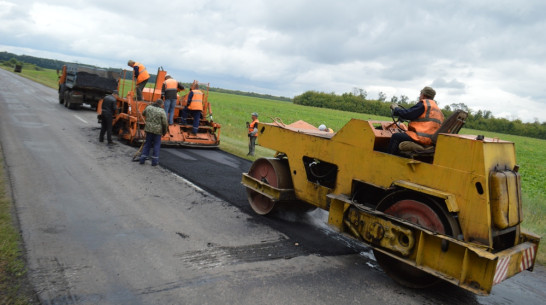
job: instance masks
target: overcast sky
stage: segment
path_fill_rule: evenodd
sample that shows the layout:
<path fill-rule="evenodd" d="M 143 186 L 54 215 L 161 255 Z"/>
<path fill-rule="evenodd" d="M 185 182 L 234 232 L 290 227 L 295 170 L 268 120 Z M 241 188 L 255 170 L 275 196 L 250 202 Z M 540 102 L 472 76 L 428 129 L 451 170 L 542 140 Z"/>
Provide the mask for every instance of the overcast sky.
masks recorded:
<path fill-rule="evenodd" d="M 255 0 L 149 1 L 131 0 L 61 1 L 0 0 L 0 51 L 127 69 L 126 63 L 129 58 L 142 63 L 154 74 L 160 65 L 179 81 L 190 82 L 196 79 L 216 87 L 291 97 L 309 90 L 340 94 L 358 88 L 366 90 L 369 98 L 377 98 L 380 91 L 389 97 L 405 95 L 414 101 L 422 87 L 429 85 L 436 89 L 440 107 L 454 103 L 464 103 L 474 110 L 490 110 L 495 117 L 518 118 L 526 122 L 546 121 L 546 0 L 445 1 L 391 1 Z"/>

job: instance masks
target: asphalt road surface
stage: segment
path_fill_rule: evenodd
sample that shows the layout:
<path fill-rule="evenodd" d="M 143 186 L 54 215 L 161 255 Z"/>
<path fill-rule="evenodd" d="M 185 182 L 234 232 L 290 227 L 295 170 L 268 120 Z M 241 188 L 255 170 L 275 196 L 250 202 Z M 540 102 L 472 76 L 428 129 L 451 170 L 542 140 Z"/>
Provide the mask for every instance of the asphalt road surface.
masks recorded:
<path fill-rule="evenodd" d="M 532 273 L 526 272 L 495 286 L 490 296 L 479 297 L 445 282 L 425 291 L 406 289 L 393 282 L 377 265 L 370 250 L 332 232 L 324 224 L 326 214 L 319 210 L 303 215 L 286 213 L 265 217 L 254 215 L 247 204 L 245 191 L 240 183 L 241 174 L 251 166 L 248 161 L 217 150 L 191 149 L 162 149 L 159 168 L 130 162 L 136 148 L 119 143 L 111 147 L 98 142 L 98 126 L 95 113 L 88 109 L 70 111 L 59 104 L 56 91 L 0 69 L 0 80 L 4 87 L 0 93 L 0 139 L 28 262 L 30 280 L 42 304 L 543 304 L 546 296 L 545 271 L 542 267 Z"/>

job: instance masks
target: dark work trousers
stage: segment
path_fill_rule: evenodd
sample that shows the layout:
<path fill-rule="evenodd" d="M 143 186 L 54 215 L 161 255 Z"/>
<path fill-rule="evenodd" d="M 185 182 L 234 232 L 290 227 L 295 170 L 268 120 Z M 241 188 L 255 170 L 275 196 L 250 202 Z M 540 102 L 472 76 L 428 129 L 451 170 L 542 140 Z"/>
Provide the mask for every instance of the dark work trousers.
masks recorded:
<path fill-rule="evenodd" d="M 136 87 L 137 100 L 139 101 L 143 101 L 142 92 L 148 81 L 147 79 L 143 81 L 142 82 L 137 84 Z"/>
<path fill-rule="evenodd" d="M 113 118 L 112 114 L 106 112 L 102 114 L 101 124 L 101 128 L 100 132 L 99 141 L 102 142 L 104 141 L 104 135 L 106 132 L 107 136 L 107 139 L 108 143 L 112 143 L 112 124 Z"/>
<path fill-rule="evenodd" d="M 146 132 L 146 139 L 141 155 L 140 160 L 139 160 L 142 165 L 145 161 L 149 155 L 150 150 L 152 149 L 152 154 L 151 158 L 153 167 L 159 163 L 159 155 L 162 135 Z"/>
<path fill-rule="evenodd" d="M 405 133 L 399 132 L 401 133 L 396 133 L 392 134 L 389 144 L 388 151 L 388 153 L 396 155 L 400 154 L 399 153 L 399 145 L 401 142 L 408 141 L 413 141 L 413 140 L 410 136 Z"/>
<path fill-rule="evenodd" d="M 250 136 L 249 139 L 249 150 L 248 155 L 250 156 L 254 156 L 255 152 L 255 148 L 256 138 L 258 137 L 254 136 Z"/>
<path fill-rule="evenodd" d="M 200 123 L 201 111 L 199 110 L 189 110 L 186 106 L 182 111 L 182 120 L 183 124 L 186 124 L 186 120 L 188 116 L 189 113 L 193 119 L 193 126 L 192 131 L 195 135 L 198 131 L 199 123 Z"/>

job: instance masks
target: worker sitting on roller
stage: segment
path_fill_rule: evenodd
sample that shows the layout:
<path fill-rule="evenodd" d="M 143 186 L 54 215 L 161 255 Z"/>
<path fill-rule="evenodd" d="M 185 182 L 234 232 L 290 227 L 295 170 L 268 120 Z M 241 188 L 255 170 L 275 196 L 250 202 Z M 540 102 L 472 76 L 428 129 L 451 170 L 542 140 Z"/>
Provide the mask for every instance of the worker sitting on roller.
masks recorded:
<path fill-rule="evenodd" d="M 137 100 L 140 100 L 139 101 L 143 100 L 142 96 L 142 92 L 147 83 L 150 76 L 146 69 L 144 65 L 140 63 L 138 63 L 132 60 L 129 60 L 127 65 L 133 68 L 134 77 L 136 80 L 136 88 Z"/>
<path fill-rule="evenodd" d="M 192 116 L 193 120 L 192 136 L 197 134 L 200 121 L 200 117 L 203 109 L 203 99 L 204 95 L 199 89 L 198 84 L 195 84 L 193 90 L 191 87 L 189 95 L 188 93 L 188 98 L 186 107 L 182 111 L 182 124 L 187 124 L 186 121 L 189 113 Z"/>
<path fill-rule="evenodd" d="M 390 106 L 393 112 L 393 116 L 397 116 L 403 119 L 411 121 L 408 126 L 408 131 L 396 133 L 392 134 L 388 149 L 388 153 L 395 154 L 399 154 L 399 143 L 406 141 L 412 141 L 421 145 L 426 146 L 432 145 L 432 137 L 434 134 L 440 127 L 444 120 L 444 117 L 440 109 L 434 99 L 436 93 L 435 90 L 428 86 L 421 89 L 419 100 L 417 104 L 408 109 L 403 109 L 394 103 Z"/>

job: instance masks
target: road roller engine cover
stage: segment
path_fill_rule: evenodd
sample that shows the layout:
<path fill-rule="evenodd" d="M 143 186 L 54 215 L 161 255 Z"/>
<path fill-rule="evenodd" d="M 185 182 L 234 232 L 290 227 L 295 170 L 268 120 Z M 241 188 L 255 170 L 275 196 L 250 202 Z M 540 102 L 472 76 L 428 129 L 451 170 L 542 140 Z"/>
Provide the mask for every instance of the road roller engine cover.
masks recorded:
<path fill-rule="evenodd" d="M 277 152 L 274 157 L 257 159 L 242 177 L 242 184 L 246 187 L 249 203 L 256 213 L 266 215 L 277 209 L 297 208 L 303 205 L 324 209 L 328 212 L 328 224 L 336 230 L 372 247 L 378 263 L 389 276 L 402 285 L 414 288 L 423 288 L 445 280 L 477 294 L 488 295 L 494 285 L 525 270 L 533 270 L 540 237 L 521 229 L 522 215 L 521 180 L 516 159 L 514 143 L 482 136 L 458 134 L 467 116 L 466 112 L 458 111 L 447 119 L 433 138 L 434 145 L 425 149 L 412 148 L 403 152 L 404 157 L 385 153 L 392 134 L 408 130 L 399 122 L 371 121 L 353 119 L 336 133 L 321 131 L 302 121 L 287 125 L 279 121 L 258 124 L 260 144 Z"/>

